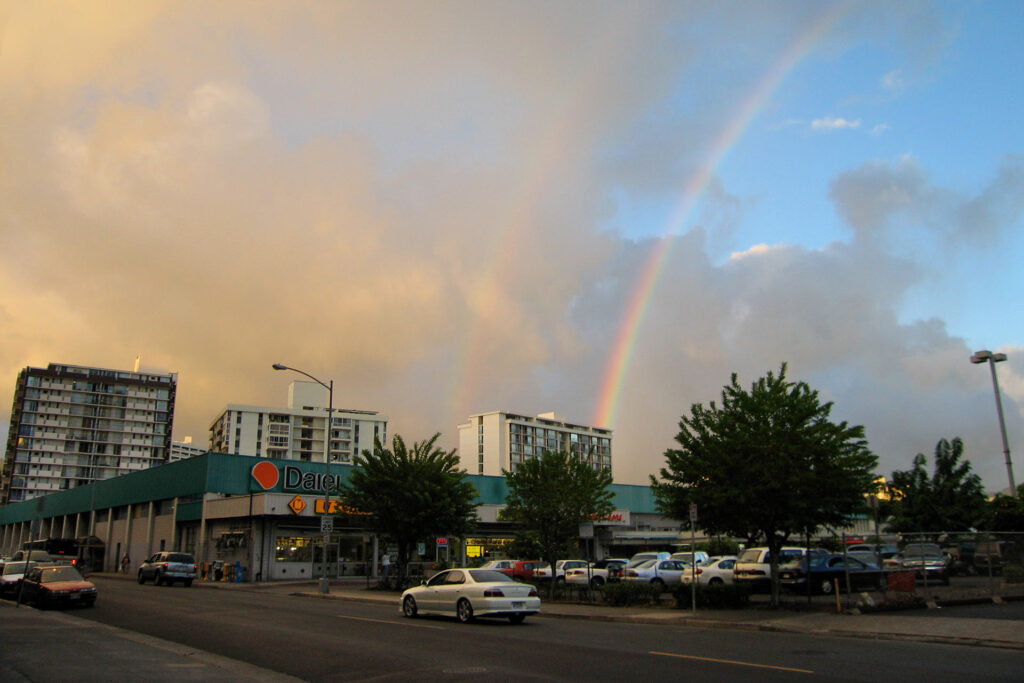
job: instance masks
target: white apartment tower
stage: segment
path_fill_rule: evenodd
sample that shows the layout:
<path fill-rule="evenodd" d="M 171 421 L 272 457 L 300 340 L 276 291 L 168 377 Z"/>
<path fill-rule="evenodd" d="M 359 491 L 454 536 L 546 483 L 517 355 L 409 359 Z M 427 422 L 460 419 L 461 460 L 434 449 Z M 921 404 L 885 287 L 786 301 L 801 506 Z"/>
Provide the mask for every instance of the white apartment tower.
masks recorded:
<path fill-rule="evenodd" d="M 287 408 L 277 408 L 230 404 L 210 426 L 210 450 L 215 452 L 324 463 L 328 413 L 327 391 L 316 382 L 296 381 L 290 384 Z M 334 408 L 331 415 L 330 450 L 332 463 L 352 464 L 355 456 L 365 450 L 373 450 L 375 437 L 386 443 L 387 437 L 387 418 L 373 411 Z"/>
<path fill-rule="evenodd" d="M 568 452 L 589 463 L 595 468 L 602 467 L 610 469 L 612 464 L 612 432 L 608 429 L 572 424 L 552 412 L 530 417 L 498 411 L 471 415 L 469 422 L 459 425 L 459 453 L 462 466 L 471 474 L 502 476 L 502 470 L 514 471 L 527 459 L 541 454 L 546 450 Z"/>
<path fill-rule="evenodd" d="M 0 490 L 0 504 L 23 501 L 53 492 L 163 464 L 169 458 L 177 380 L 177 374 L 140 371 L 123 371 L 72 365 L 50 364 L 45 368 L 26 367 L 18 374 Z"/>

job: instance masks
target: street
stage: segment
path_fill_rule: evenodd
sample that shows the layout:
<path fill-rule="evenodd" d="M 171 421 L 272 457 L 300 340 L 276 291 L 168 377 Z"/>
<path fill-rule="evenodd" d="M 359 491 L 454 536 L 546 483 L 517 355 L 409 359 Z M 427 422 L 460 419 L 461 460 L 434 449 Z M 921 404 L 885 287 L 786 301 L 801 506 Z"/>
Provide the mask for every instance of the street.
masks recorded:
<path fill-rule="evenodd" d="M 141 633 L 306 680 L 422 679 L 439 680 L 473 676 L 510 680 L 677 680 L 684 676 L 718 681 L 754 676 L 759 680 L 789 680 L 811 676 L 833 680 L 923 679 L 934 680 L 1018 680 L 1024 657 L 1019 651 L 808 635 L 535 617 L 516 627 L 503 620 L 465 625 L 443 618 L 405 619 L 399 615 L 396 595 L 395 606 L 289 595 L 289 589 L 236 590 L 143 586 L 130 581 L 97 578 L 100 596 L 95 608 L 72 611 L 68 615 Z"/>

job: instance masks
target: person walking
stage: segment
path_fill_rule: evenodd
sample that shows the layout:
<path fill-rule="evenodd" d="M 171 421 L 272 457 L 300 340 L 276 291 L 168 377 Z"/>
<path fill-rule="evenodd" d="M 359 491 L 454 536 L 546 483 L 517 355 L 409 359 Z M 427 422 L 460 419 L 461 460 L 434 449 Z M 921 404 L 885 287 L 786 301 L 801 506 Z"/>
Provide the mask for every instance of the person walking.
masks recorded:
<path fill-rule="evenodd" d="M 128 554 L 126 553 L 123 558 L 121 564 L 122 569 L 122 573 L 127 574 L 130 564 L 130 559 Z"/>

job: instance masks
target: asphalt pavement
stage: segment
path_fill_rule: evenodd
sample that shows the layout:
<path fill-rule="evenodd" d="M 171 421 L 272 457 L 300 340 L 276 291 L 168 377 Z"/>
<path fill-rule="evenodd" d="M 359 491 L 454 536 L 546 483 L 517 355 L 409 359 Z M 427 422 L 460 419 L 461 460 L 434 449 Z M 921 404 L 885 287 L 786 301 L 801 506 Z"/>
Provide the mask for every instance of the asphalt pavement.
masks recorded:
<path fill-rule="evenodd" d="M 292 681 L 296 679 L 241 662 L 141 634 L 80 619 L 58 611 L 41 611 L 4 600 L 0 607 L 0 681 L 166 680 L 187 681 Z M 891 613 L 873 613 L 853 608 L 836 613 L 834 606 L 821 602 L 801 608 L 772 608 L 762 603 L 735 610 L 680 610 L 667 605 L 622 608 L 602 605 L 544 601 L 539 618 L 585 619 L 707 628 L 743 629 L 881 639 L 890 639 L 1024 650 L 1024 623 L 1017 619 L 957 618 L 955 606 L 994 601 L 980 593 L 936 589 L 925 598 L 930 609 L 944 609 L 945 617 L 928 619 Z M 197 581 L 193 586 L 204 589 L 285 591 L 308 599 L 353 600 L 390 604 L 398 611 L 398 594 L 368 588 L 365 581 L 338 581 L 332 583 L 328 594 L 319 593 L 316 582 L 225 583 Z M 1024 586 L 1003 586 L 1001 592 L 1009 600 L 1024 600 Z M 103 577 L 135 580 L 130 575 L 98 574 Z"/>

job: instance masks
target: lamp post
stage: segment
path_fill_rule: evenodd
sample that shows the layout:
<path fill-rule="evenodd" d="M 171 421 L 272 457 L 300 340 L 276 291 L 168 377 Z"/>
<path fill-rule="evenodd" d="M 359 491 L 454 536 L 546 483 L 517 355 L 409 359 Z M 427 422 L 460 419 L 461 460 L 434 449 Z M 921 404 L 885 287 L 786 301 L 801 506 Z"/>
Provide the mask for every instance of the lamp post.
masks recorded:
<path fill-rule="evenodd" d="M 323 574 L 319 583 L 319 592 L 325 594 L 330 593 L 327 564 L 327 557 L 330 534 L 330 489 L 331 485 L 330 468 L 330 451 L 333 405 L 333 379 L 326 383 L 304 371 L 275 362 L 272 367 L 276 370 L 291 370 L 307 377 L 328 390 L 329 401 L 325 434 L 325 468 L 324 491 L 324 513 L 321 519 L 321 526 L 323 533 Z"/>
<path fill-rule="evenodd" d="M 1010 496 L 1016 495 L 1016 489 L 1007 437 L 995 363 L 1005 361 L 1008 357 L 1003 353 L 993 353 L 987 349 L 975 352 L 969 360 L 976 365 L 987 361 L 990 367 L 1000 428 L 1006 467 L 1010 486 Z"/>

